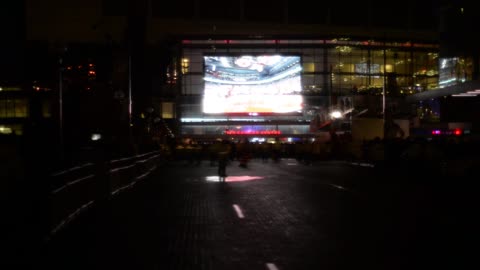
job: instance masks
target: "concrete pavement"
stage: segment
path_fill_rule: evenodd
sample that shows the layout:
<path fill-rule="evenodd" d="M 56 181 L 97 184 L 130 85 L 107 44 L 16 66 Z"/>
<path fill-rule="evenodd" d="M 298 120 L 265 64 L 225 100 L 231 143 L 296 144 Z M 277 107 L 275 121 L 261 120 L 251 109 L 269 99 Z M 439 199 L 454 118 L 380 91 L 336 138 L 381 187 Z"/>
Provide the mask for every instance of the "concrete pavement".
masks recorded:
<path fill-rule="evenodd" d="M 385 179 L 385 174 L 374 172 L 372 168 L 351 166 L 342 162 L 318 162 L 306 167 L 293 159 L 283 159 L 278 163 L 263 163 L 259 160 L 252 161 L 247 168 L 240 168 L 236 160 L 227 167 L 227 182 L 221 184 L 216 177 L 217 168 L 204 162 L 198 166 L 182 162 L 175 162 L 162 166 L 149 177 L 136 185 L 134 189 L 113 198 L 109 204 L 95 207 L 63 230 L 40 252 L 34 265 L 47 269 L 279 269 L 348 269 L 357 268 L 380 269 L 421 269 L 442 265 L 460 266 L 471 258 L 465 245 L 472 228 L 467 228 L 468 222 L 457 218 L 469 218 L 466 213 L 442 207 L 454 207 L 459 204 L 441 204 L 444 190 L 436 190 L 432 186 L 403 184 L 399 179 Z M 466 228 L 463 233 L 458 228 Z"/>

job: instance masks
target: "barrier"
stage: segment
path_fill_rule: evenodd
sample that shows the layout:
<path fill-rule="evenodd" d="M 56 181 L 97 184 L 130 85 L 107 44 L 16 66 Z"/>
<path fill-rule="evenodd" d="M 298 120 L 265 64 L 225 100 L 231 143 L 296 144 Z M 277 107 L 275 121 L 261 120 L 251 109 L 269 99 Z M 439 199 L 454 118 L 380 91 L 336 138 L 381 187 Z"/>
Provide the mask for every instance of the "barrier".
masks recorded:
<path fill-rule="evenodd" d="M 50 178 L 51 182 L 50 191 L 50 227 L 49 238 L 53 236 L 83 212 L 90 208 L 101 200 L 110 198 L 135 185 L 139 180 L 143 179 L 156 169 L 160 156 L 160 151 L 153 151 L 147 153 L 115 160 L 105 161 L 99 161 L 96 163 L 88 163 L 58 172 L 52 174 Z"/>

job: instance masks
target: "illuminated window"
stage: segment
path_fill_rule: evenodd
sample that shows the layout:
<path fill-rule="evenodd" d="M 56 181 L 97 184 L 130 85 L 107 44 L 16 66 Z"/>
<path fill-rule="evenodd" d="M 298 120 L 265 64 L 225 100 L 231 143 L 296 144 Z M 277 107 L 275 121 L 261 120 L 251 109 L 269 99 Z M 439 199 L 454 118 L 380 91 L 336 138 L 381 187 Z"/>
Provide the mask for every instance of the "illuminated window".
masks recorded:
<path fill-rule="evenodd" d="M 175 114 L 174 109 L 174 104 L 171 102 L 163 102 L 162 105 L 162 118 L 166 119 L 170 119 L 174 118 Z"/>
<path fill-rule="evenodd" d="M 182 58 L 181 63 L 182 74 L 185 74 L 189 72 L 190 62 L 191 61 L 187 58 Z"/>
<path fill-rule="evenodd" d="M 5 91 L 21 91 L 22 89 L 21 87 L 11 86 L 0 86 L 0 92 Z"/>
<path fill-rule="evenodd" d="M 49 101 L 44 101 L 42 104 L 42 115 L 44 118 L 48 118 L 52 116 L 52 114 L 51 105 Z"/>
<path fill-rule="evenodd" d="M 14 116 L 18 118 L 24 118 L 28 116 L 28 104 L 26 100 L 22 100 L 18 99 L 19 100 L 15 100 L 15 111 Z"/>
<path fill-rule="evenodd" d="M 0 100 L 0 118 L 23 118 L 28 117 L 28 104 L 27 100 L 23 99 L 9 99 L 5 100 Z"/>

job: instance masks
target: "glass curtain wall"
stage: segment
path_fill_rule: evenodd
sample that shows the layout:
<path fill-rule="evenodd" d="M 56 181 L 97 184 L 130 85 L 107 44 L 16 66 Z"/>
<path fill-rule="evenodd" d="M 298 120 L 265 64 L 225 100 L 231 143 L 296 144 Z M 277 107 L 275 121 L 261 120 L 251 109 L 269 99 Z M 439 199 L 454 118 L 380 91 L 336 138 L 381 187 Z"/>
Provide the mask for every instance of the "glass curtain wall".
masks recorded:
<path fill-rule="evenodd" d="M 275 128 L 294 133 L 308 133 L 313 131 L 308 128 L 308 123 L 316 116 L 319 111 L 328 112 L 334 107 L 341 106 L 340 101 L 348 100 L 353 103 L 355 99 L 358 104 L 350 104 L 352 108 L 363 109 L 376 102 L 375 107 L 381 106 L 381 97 L 385 88 L 386 97 L 398 97 L 438 88 L 438 46 L 431 44 L 417 44 L 394 42 L 389 43 L 370 41 L 353 41 L 349 39 L 335 39 L 327 40 L 232 40 L 225 44 L 226 41 L 192 41 L 182 49 L 182 63 L 189 62 L 188 71 L 184 67 L 181 86 L 181 96 L 195 97 L 189 100 L 194 102 L 185 102 L 179 107 L 181 117 L 199 119 L 219 118 L 203 114 L 201 108 L 201 98 L 204 86 L 203 77 L 203 55 L 212 53 L 221 54 L 297 54 L 302 56 L 302 87 L 305 104 L 303 116 L 289 117 L 290 120 L 305 121 L 305 125 L 293 129 L 286 126 Z M 187 132 L 211 134 L 220 130 L 212 127 L 201 128 L 197 126 L 188 128 Z M 376 97 L 380 100 L 368 101 L 364 98 Z M 271 117 L 265 117 L 261 120 L 278 120 Z M 365 104 L 360 104 L 363 99 Z"/>

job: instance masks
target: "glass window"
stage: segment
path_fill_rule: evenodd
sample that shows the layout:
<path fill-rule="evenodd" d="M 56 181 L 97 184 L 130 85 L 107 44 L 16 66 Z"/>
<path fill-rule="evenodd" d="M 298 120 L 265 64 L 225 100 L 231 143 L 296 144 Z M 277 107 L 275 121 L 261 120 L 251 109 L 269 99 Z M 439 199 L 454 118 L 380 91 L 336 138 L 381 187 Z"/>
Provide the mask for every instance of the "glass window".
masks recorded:
<path fill-rule="evenodd" d="M 197 51 L 186 50 L 184 53 L 184 59 L 188 59 L 189 65 L 189 72 L 202 72 L 203 70 L 203 54 L 202 56 L 201 52 Z"/>
<path fill-rule="evenodd" d="M 411 53 L 408 51 L 388 50 L 387 53 L 387 65 L 390 65 L 392 68 L 392 72 L 394 72 L 398 74 L 403 74 L 403 75 L 412 73 L 411 68 L 412 64 L 411 57 Z"/>
<path fill-rule="evenodd" d="M 14 100 L 14 116 L 18 118 L 24 118 L 28 116 L 28 105 L 27 100 L 23 99 L 16 99 L 18 100 Z"/>
<path fill-rule="evenodd" d="M 6 116 L 7 118 L 11 118 L 15 117 L 15 101 L 13 100 L 5 100 L 5 108 Z"/>
<path fill-rule="evenodd" d="M 428 62 L 431 60 L 427 52 L 414 52 L 413 59 L 414 61 L 413 66 L 414 64 L 414 69 L 415 75 L 426 75 L 428 68 L 429 64 L 430 66 L 432 64 Z"/>
<path fill-rule="evenodd" d="M 189 72 L 202 72 L 203 70 L 203 62 L 190 62 L 190 65 Z"/>
<path fill-rule="evenodd" d="M 302 58 L 303 67 L 303 71 L 306 72 L 314 72 L 316 71 L 315 67 L 314 56 L 312 55 L 306 55 L 304 54 Z"/>
<path fill-rule="evenodd" d="M 414 60 L 413 64 L 414 72 L 414 86 L 417 91 L 424 91 L 424 90 L 436 88 L 437 83 L 433 82 L 438 80 L 438 54 L 430 52 L 414 52 Z M 463 77 L 463 81 L 466 79 Z"/>
<path fill-rule="evenodd" d="M 315 70 L 318 72 L 322 72 L 325 70 L 324 63 L 324 50 L 322 49 L 315 49 L 314 52 L 314 58 Z"/>
<path fill-rule="evenodd" d="M 7 117 L 6 108 L 6 100 L 0 100 L 0 118 L 5 118 Z"/>
<path fill-rule="evenodd" d="M 170 102 L 162 102 L 161 107 L 162 105 L 162 118 L 166 119 L 170 119 L 175 118 L 174 103 Z"/>
<path fill-rule="evenodd" d="M 367 49 L 355 47 L 351 47 L 351 52 L 347 55 L 345 55 L 343 60 L 345 68 L 345 72 L 349 72 L 353 73 L 357 72 L 358 66 L 367 63 L 368 51 Z"/>
<path fill-rule="evenodd" d="M 328 49 L 327 51 L 328 57 L 327 55 L 328 70 L 325 71 L 330 72 L 331 72 L 335 69 L 339 69 L 337 68 L 341 67 L 341 58 L 339 53 L 338 50 L 334 49 Z"/>
<path fill-rule="evenodd" d="M 283 134 L 306 134 L 310 132 L 310 126 L 308 125 L 281 125 L 283 126 L 278 126 L 278 130 Z"/>
<path fill-rule="evenodd" d="M 44 100 L 42 103 L 42 115 L 44 118 L 48 118 L 52 117 L 52 113 L 51 102 L 47 100 Z"/>
<path fill-rule="evenodd" d="M 183 104 L 181 107 L 181 112 L 182 118 L 196 118 L 201 117 L 203 116 L 201 104 Z"/>
<path fill-rule="evenodd" d="M 324 83 L 324 79 L 325 75 L 321 74 L 316 74 L 312 75 L 303 75 L 302 77 L 303 93 L 305 95 L 326 95 L 327 93 L 327 89 L 323 89 L 325 88 Z"/>
<path fill-rule="evenodd" d="M 378 75 L 382 73 L 383 75 L 384 71 L 384 51 L 385 50 L 381 49 L 370 50 L 370 74 L 373 75 L 377 74 Z"/>
<path fill-rule="evenodd" d="M 22 135 L 23 133 L 23 129 L 22 125 L 18 124 L 14 124 L 12 125 L 0 125 L 0 134 L 11 134 Z"/>
<path fill-rule="evenodd" d="M 189 74 L 182 77 L 182 84 L 183 82 L 182 89 L 182 94 L 185 95 L 202 95 L 203 93 L 204 86 L 203 75 Z"/>
<path fill-rule="evenodd" d="M 21 91 L 22 89 L 21 87 L 15 86 L 0 86 L 0 92 L 3 91 Z"/>

